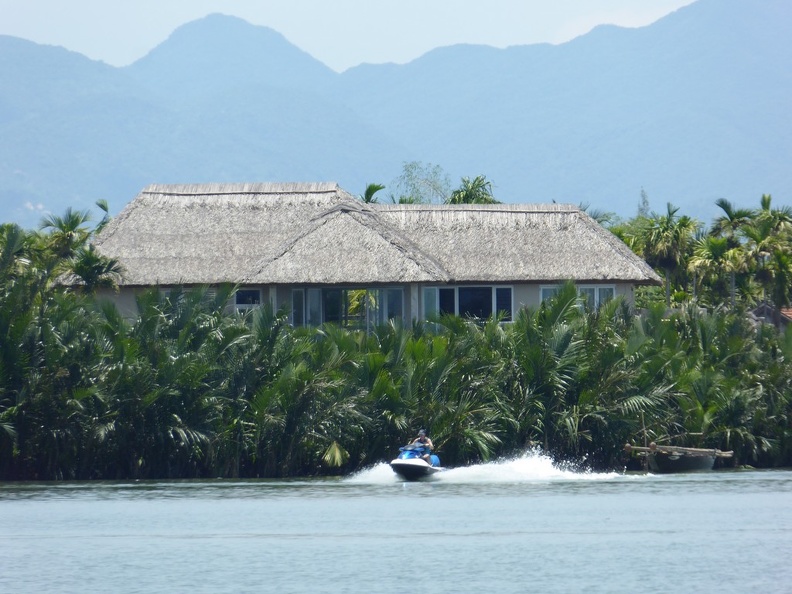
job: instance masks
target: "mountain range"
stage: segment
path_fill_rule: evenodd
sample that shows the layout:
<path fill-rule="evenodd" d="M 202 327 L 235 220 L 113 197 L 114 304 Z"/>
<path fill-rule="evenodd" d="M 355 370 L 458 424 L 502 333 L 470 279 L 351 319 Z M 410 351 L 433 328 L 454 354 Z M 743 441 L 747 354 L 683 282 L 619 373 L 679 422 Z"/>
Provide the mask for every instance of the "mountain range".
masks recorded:
<path fill-rule="evenodd" d="M 62 48 L 0 35 L 0 221 L 35 227 L 45 211 L 61 215 L 66 207 L 91 208 L 98 199 L 107 200 L 114 215 L 149 183 L 292 181 L 336 181 L 353 194 L 362 194 L 368 182 L 383 183 L 387 197 L 407 161 L 439 165 L 457 187 L 461 178 L 485 175 L 502 202 L 567 202 L 626 217 L 635 216 L 644 192 L 653 211 L 664 212 L 667 201 L 706 223 L 719 213 L 714 201 L 723 197 L 740 206 L 758 206 L 761 194 L 773 194 L 775 206 L 792 202 L 792 66 L 792 12 L 788 0 L 697 0 L 650 25 L 633 29 L 603 25 L 567 43 L 515 46 L 503 49 L 463 44 L 436 49 L 407 64 L 361 65 L 339 74 L 290 43 L 276 31 L 219 13 L 185 24 L 143 58 L 126 67 L 116 68 Z"/>

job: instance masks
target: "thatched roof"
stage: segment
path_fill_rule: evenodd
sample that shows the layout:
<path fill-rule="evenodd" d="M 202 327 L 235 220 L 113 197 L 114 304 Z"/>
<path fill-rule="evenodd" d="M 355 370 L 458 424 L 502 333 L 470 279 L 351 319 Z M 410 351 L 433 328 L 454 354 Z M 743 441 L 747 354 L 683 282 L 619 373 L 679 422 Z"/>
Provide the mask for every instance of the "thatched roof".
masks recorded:
<path fill-rule="evenodd" d="M 620 240 L 576 206 L 557 204 L 490 205 L 447 205 L 441 206 L 397 205 L 380 207 L 381 216 L 397 229 L 409 234 L 421 250 L 435 255 L 451 278 L 475 281 L 499 282 L 507 280 L 528 279 L 535 281 L 562 281 L 570 279 L 581 282 L 624 281 L 653 284 L 659 282 L 657 275 Z"/>
<path fill-rule="evenodd" d="M 260 184 L 211 184 L 147 187 L 99 234 L 95 243 L 103 254 L 119 259 L 126 272 L 121 285 L 216 284 L 226 282 L 250 284 L 343 284 L 480 282 L 501 283 L 566 280 L 608 282 L 659 283 L 657 275 L 616 238 L 576 207 L 561 205 L 470 205 L 450 206 L 365 204 L 333 183 L 268 183 Z"/>

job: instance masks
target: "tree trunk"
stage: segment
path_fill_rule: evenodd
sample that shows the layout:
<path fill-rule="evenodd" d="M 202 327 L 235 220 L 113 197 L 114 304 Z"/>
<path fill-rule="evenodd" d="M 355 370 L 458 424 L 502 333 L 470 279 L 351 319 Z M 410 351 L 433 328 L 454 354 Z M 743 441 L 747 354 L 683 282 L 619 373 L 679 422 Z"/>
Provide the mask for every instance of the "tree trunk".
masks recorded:
<path fill-rule="evenodd" d="M 665 269 L 666 275 L 665 281 L 666 299 L 666 304 L 669 309 L 671 302 L 670 293 L 670 280 L 671 270 L 668 268 Z"/>

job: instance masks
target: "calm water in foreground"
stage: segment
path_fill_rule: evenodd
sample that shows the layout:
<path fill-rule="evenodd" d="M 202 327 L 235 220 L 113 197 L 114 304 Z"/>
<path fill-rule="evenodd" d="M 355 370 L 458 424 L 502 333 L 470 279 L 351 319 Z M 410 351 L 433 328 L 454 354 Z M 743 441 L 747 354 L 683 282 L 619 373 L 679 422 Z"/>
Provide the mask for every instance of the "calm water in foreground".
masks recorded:
<path fill-rule="evenodd" d="M 607 593 L 700 592 L 792 592 L 792 471 L 742 471 L 665 476 L 574 473 L 557 469 L 546 458 L 532 454 L 519 459 L 448 471 L 430 483 L 401 483 L 384 464 L 349 478 L 334 480 L 21 484 L 0 484 L 0 592 L 128 593 L 175 592 L 204 593 L 231 592 L 420 592 L 428 594 L 471 592 L 603 592 Z"/>

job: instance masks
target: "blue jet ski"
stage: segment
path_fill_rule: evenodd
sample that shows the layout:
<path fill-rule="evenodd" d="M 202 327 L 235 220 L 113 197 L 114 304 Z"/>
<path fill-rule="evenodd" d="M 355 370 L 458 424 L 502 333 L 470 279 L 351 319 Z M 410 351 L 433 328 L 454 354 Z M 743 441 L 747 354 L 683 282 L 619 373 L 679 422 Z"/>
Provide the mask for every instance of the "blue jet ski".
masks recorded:
<path fill-rule="evenodd" d="M 420 444 L 410 444 L 400 448 L 400 454 L 389 463 L 395 473 L 407 480 L 416 480 L 430 476 L 445 469 L 440 466 L 440 460 L 438 456 L 432 453 L 428 447 Z M 422 457 L 429 454 L 429 462 Z"/>

